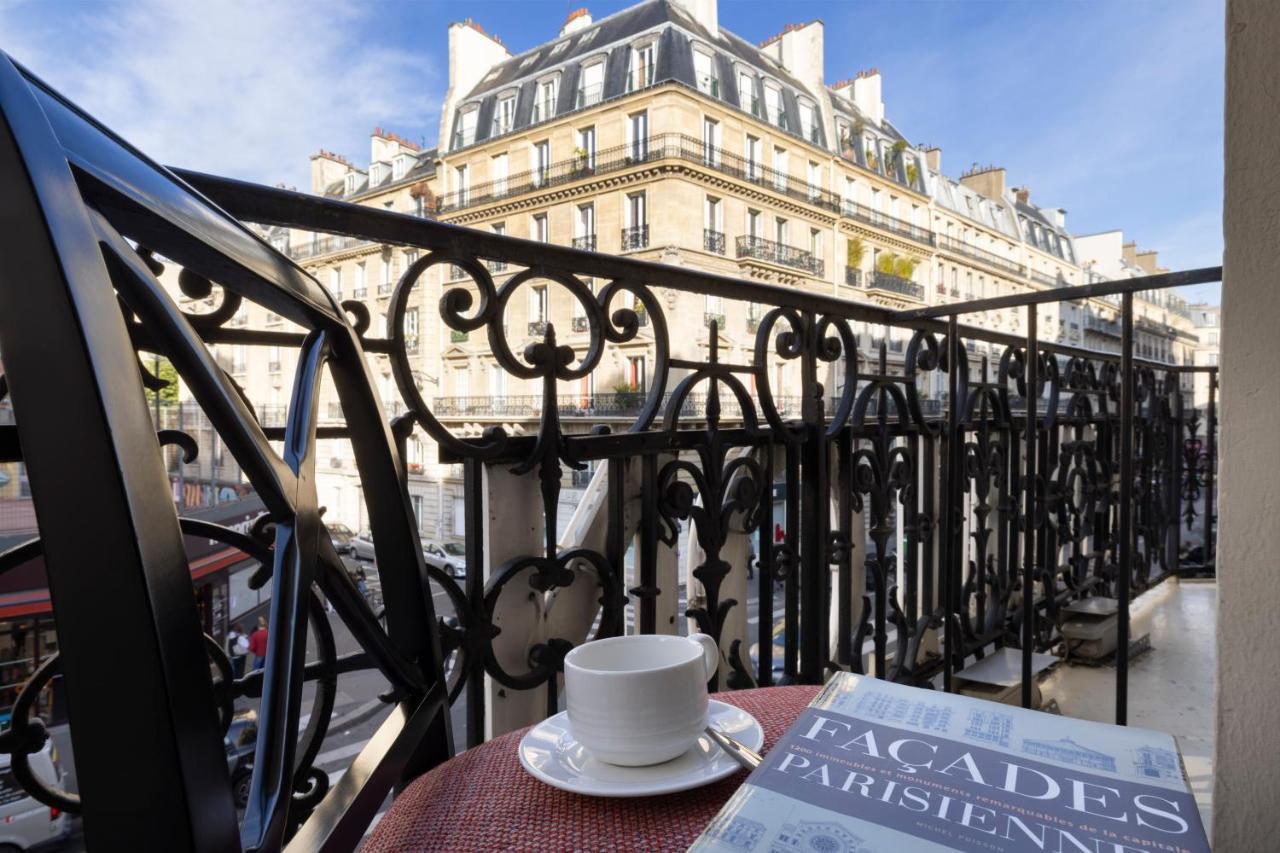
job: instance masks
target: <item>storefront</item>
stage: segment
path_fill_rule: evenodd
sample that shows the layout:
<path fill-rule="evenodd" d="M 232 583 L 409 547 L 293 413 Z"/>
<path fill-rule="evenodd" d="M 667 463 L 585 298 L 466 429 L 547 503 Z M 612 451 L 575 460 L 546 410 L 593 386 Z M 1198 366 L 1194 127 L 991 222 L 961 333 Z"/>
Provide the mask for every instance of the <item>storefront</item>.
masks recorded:
<path fill-rule="evenodd" d="M 13 703 L 36 667 L 59 649 L 42 557 L 36 557 L 0 575 L 0 729 L 7 727 Z M 241 614 L 251 614 L 266 601 L 266 592 L 248 595 L 247 578 L 258 565 L 241 551 L 209 538 L 186 536 L 184 541 L 192 573 L 198 614 L 205 631 L 223 646 L 230 622 Z M 187 516 L 246 532 L 251 522 L 263 512 L 262 501 L 255 496 L 190 512 Z M 50 725 L 66 722 L 65 698 L 61 689 L 61 678 L 56 675 L 37 701 L 36 710 Z M 19 536 L 0 537 L 0 552 L 31 538 L 30 533 Z M 243 586 L 247 592 L 237 597 L 230 590 Z"/>

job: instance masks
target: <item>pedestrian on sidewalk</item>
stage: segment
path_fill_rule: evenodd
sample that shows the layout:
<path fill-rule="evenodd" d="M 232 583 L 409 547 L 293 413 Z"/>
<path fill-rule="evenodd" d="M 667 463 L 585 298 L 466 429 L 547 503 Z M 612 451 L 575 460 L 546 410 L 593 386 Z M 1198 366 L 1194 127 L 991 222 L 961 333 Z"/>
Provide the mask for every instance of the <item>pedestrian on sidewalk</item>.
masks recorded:
<path fill-rule="evenodd" d="M 244 676 L 246 658 L 249 653 L 249 637 L 244 632 L 243 625 L 237 621 L 232 627 L 227 637 L 227 648 L 232 667 L 233 677 L 238 679 Z"/>
<path fill-rule="evenodd" d="M 259 616 L 257 622 L 258 627 L 249 638 L 249 651 L 255 656 L 254 671 L 260 670 L 264 667 L 268 641 L 267 619 L 263 616 Z"/>

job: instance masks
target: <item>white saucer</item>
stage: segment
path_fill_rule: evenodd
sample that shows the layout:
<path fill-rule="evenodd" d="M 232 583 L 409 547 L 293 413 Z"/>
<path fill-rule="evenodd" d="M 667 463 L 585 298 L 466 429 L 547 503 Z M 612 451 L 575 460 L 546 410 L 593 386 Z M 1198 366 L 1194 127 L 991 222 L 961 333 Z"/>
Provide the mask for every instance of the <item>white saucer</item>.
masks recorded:
<path fill-rule="evenodd" d="M 532 728 L 519 743 L 519 757 L 524 768 L 537 779 L 559 789 L 580 794 L 605 797 L 639 797 L 690 790 L 724 778 L 743 768 L 704 734 L 687 753 L 661 764 L 639 767 L 624 767 L 596 761 L 570 732 L 567 712 L 560 712 Z M 710 725 L 757 751 L 763 746 L 763 729 L 752 715 L 734 706 L 712 699 L 708 711 Z"/>

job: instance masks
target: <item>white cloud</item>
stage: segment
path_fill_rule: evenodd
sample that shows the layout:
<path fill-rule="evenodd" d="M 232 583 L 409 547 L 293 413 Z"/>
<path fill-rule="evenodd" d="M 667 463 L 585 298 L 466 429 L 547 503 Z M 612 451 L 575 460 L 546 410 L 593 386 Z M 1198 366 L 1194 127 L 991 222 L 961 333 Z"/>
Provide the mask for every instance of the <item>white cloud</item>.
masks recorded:
<path fill-rule="evenodd" d="M 321 147 L 347 154 L 357 164 L 368 161 L 368 135 L 375 126 L 398 129 L 434 126 L 444 90 L 440 72 L 423 53 L 412 54 L 387 45 L 385 16 L 378 20 L 378 4 L 348 7 L 311 0 L 263 3 L 223 1 L 194 4 L 144 0 L 105 2 L 49 14 L 55 7 L 40 1 L 0 0 L 0 44 L 54 87 L 158 161 L 268 183 L 282 181 L 309 189 L 308 157 Z"/>

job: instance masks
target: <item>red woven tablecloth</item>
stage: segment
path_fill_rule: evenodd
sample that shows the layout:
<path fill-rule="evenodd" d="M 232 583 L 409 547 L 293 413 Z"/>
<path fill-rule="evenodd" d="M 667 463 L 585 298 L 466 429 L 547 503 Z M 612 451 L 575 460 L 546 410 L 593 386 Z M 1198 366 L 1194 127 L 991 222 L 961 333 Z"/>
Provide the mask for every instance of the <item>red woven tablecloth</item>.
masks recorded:
<path fill-rule="evenodd" d="M 463 753 L 414 781 L 394 802 L 364 846 L 364 851 L 548 851 L 684 851 L 745 779 L 746 770 L 702 788 L 674 794 L 640 798 L 607 798 L 585 797 L 555 789 L 534 779 L 521 767 L 516 749 L 525 729 L 503 735 Z M 817 686 L 793 686 L 720 693 L 716 698 L 743 708 L 763 724 L 766 752 L 816 694 Z"/>

